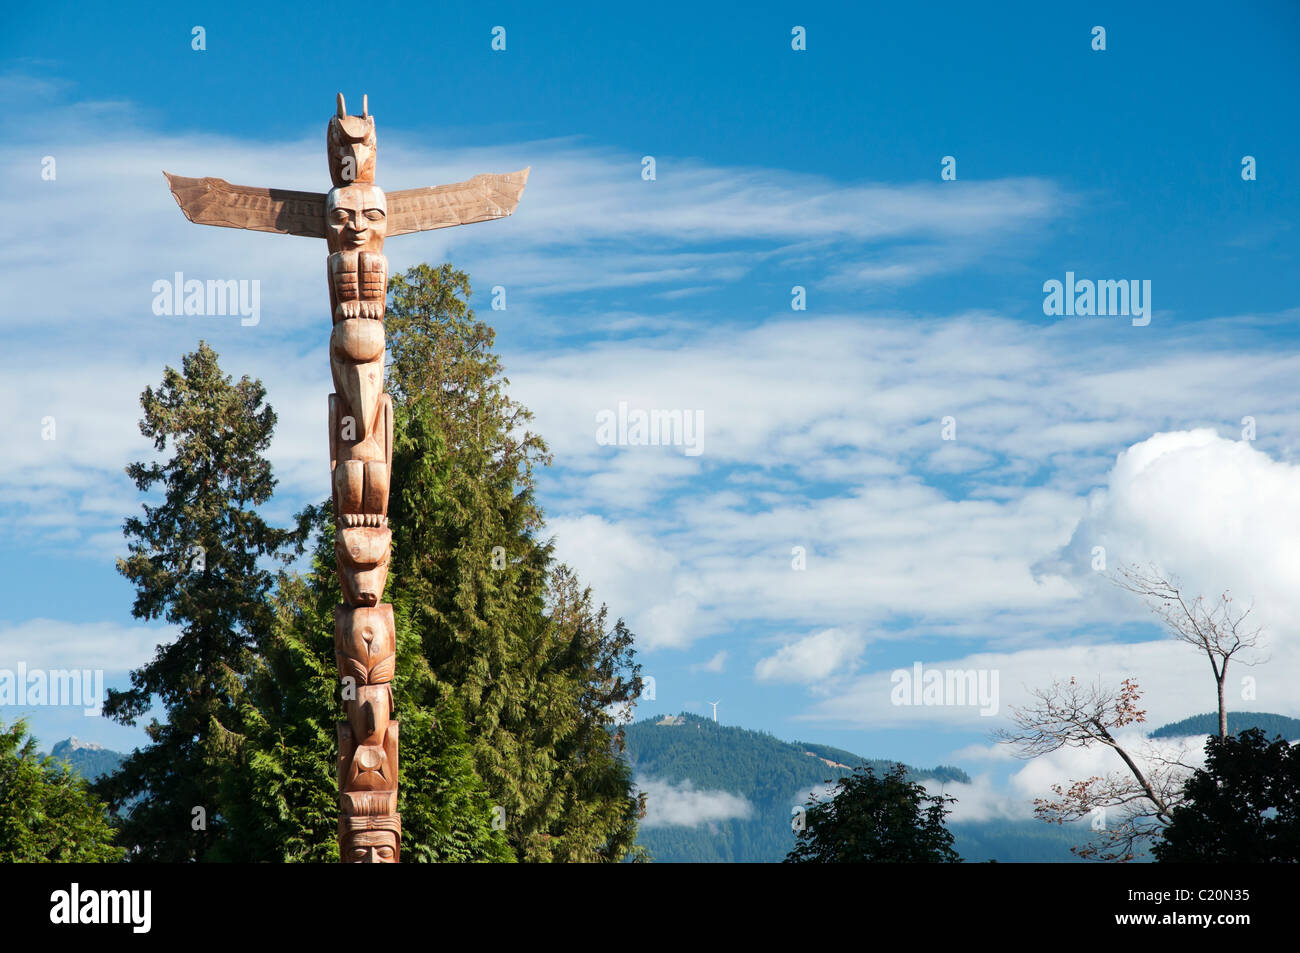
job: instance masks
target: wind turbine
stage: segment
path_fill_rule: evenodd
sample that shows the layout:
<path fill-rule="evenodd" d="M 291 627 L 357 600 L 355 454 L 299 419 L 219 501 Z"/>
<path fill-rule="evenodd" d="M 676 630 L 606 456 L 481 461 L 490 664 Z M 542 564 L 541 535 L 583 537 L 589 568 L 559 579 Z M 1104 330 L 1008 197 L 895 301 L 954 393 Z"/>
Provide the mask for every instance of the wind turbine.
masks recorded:
<path fill-rule="evenodd" d="M 720 700 L 708 703 L 713 706 L 713 719 L 716 724 L 717 721 L 717 707 L 720 702 Z"/>

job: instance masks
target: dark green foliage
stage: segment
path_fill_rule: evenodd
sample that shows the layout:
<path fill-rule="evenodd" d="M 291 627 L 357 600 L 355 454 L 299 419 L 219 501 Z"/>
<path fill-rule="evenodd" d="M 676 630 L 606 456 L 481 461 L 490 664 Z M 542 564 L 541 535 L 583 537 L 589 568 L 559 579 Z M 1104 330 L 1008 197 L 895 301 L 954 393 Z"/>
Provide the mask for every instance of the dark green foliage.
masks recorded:
<path fill-rule="evenodd" d="M 543 754 L 553 770 L 539 784 L 526 777 L 522 789 L 539 791 L 525 814 L 521 842 L 524 859 L 599 862 L 624 860 L 632 853 L 636 838 L 636 822 L 644 807 L 633 790 L 631 772 L 620 756 L 625 739 L 609 711 L 628 705 L 640 690 L 639 667 L 632 662 L 632 634 L 620 619 L 610 627 L 605 606 L 594 607 L 590 592 L 565 565 L 552 567 L 542 636 L 527 652 L 526 710 L 520 732 L 531 750 Z"/>
<path fill-rule="evenodd" d="M 952 848 L 953 836 L 946 828 L 947 805 L 956 799 L 939 795 L 929 795 L 921 784 L 907 780 L 905 766 L 897 763 L 886 776 L 878 777 L 870 766 L 858 766 L 851 775 L 839 780 L 832 798 L 825 800 L 815 796 L 806 816 L 806 828 L 797 834 L 797 843 L 786 859 L 789 863 L 960 863 L 960 858 Z"/>
<path fill-rule="evenodd" d="M 131 726 L 157 701 L 166 709 L 166 722 L 152 721 L 145 729 L 152 743 L 132 753 L 117 772 L 98 781 L 96 789 L 123 813 L 121 838 L 134 859 L 178 862 L 204 858 L 223 837 L 222 776 L 239 746 L 243 728 L 238 712 L 243 674 L 271 628 L 267 595 L 274 577 L 261 561 L 300 548 L 305 532 L 270 528 L 255 510 L 270 498 L 275 482 L 264 455 L 276 420 L 260 383 L 244 377 L 237 384 L 221 373 L 216 354 L 203 342 L 183 359 L 183 371 L 167 368 L 159 391 L 148 387 L 140 399 L 145 413 L 139 429 L 168 460 L 130 465 L 126 471 L 143 494 L 161 487 L 161 503 L 143 505 L 144 515 L 125 520 L 130 553 L 117 567 L 137 587 L 133 615 L 146 621 L 163 617 L 181 630 L 177 640 L 159 647 L 152 661 L 131 673 L 131 689 L 108 692 L 105 715 Z M 206 812 L 206 824 L 197 830 L 196 807 Z"/>
<path fill-rule="evenodd" d="M 550 543 L 537 538 L 544 518 L 534 499 L 533 468 L 547 462 L 545 444 L 525 429 L 530 413 L 507 396 L 490 326 L 474 320 L 465 273 L 422 265 L 391 279 L 392 304 L 386 318 L 389 359 L 387 389 L 394 399 L 394 454 L 389 515 L 394 545 L 384 600 L 393 604 L 397 631 L 396 714 L 400 724 L 400 798 L 404 861 L 597 861 L 625 859 L 634 849 L 638 805 L 607 708 L 628 702 L 640 690 L 629 633 L 621 621 L 611 624 L 566 567 L 553 565 Z M 333 860 L 336 806 L 334 723 L 342 716 L 332 648 L 333 608 L 341 599 L 334 571 L 333 528 L 328 503 L 311 514 L 319 536 L 312 573 L 283 579 L 275 599 L 276 621 L 263 661 L 252 669 L 245 716 L 250 736 L 231 787 L 258 792 L 234 820 L 236 845 L 273 860 L 276 843 L 292 844 L 282 859 Z"/>
<path fill-rule="evenodd" d="M 1210 736 L 1206 745 L 1206 768 L 1196 771 L 1184 786 L 1185 801 L 1173 809 L 1172 819 L 1151 851 L 1159 862 L 1193 862 L 1300 863 L 1300 744 L 1291 744 L 1281 738 L 1269 742 L 1262 731 L 1254 727 L 1235 736 Z"/>
<path fill-rule="evenodd" d="M 693 826 L 643 826 L 637 840 L 657 862 L 780 862 L 796 844 L 791 825 L 792 809 L 805 803 L 810 792 L 849 774 L 850 769 L 830 767 L 821 758 L 852 766 L 892 762 L 867 762 L 859 756 L 843 750 L 807 742 L 787 742 L 763 732 L 715 723 L 710 719 L 683 713 L 681 725 L 659 725 L 656 719 L 646 719 L 626 727 L 626 757 L 635 775 L 679 785 L 690 783 L 696 790 L 723 791 L 745 798 L 753 808 L 751 816 Z M 969 781 L 969 777 L 957 769 L 908 769 L 911 780 Z"/>
<path fill-rule="evenodd" d="M 90 793 L 86 782 L 65 763 L 37 753 L 35 740 L 28 735 L 25 722 L 20 720 L 7 729 L 0 725 L 0 863 L 27 862 L 111 862 L 121 860 L 123 849 L 114 845 L 114 835 L 105 806 Z"/>
<path fill-rule="evenodd" d="M 1290 740 L 1300 740 L 1300 719 L 1276 714 L 1251 712 L 1231 712 L 1227 714 L 1229 734 L 1236 734 L 1250 728 L 1258 728 L 1270 737 L 1277 735 Z M 1162 726 L 1149 733 L 1151 738 L 1159 738 L 1218 734 L 1218 712 L 1212 712 L 1194 716 Z"/>
<path fill-rule="evenodd" d="M 340 718 L 333 646 L 333 600 L 313 592 L 309 581 L 324 578 L 335 585 L 319 588 L 337 595 L 337 582 L 333 572 L 333 534 L 320 534 L 314 556 L 315 571 L 308 579 L 282 574 L 272 600 L 275 620 L 261 656 L 251 666 L 240 708 L 247 736 L 223 780 L 230 830 L 213 858 L 227 861 L 336 862 L 338 810 L 335 724 Z"/>
<path fill-rule="evenodd" d="M 403 822 L 403 862 L 512 862 L 515 858 L 503 833 L 492 828 L 492 800 L 474 771 L 474 761 L 461 715 L 454 699 L 448 698 L 433 710 L 409 707 L 401 723 L 401 754 L 402 788 L 400 809 Z"/>
<path fill-rule="evenodd" d="M 886 774 L 894 763 L 886 759 L 864 759 L 846 750 L 810 742 L 797 741 L 793 744 L 821 759 L 835 762 L 851 769 L 861 763 L 869 765 L 879 774 Z M 970 777 L 965 771 L 954 766 L 940 765 L 932 769 L 923 770 L 908 768 L 909 776 L 916 780 L 936 780 L 947 783 L 970 783 Z"/>
<path fill-rule="evenodd" d="M 533 861 L 619 860 L 632 848 L 638 806 L 608 730 L 613 723 L 605 708 L 629 702 L 640 689 L 629 633 L 620 621 L 612 626 L 565 567 L 553 565 L 550 543 L 537 538 L 544 519 L 535 499 L 533 469 L 550 461 L 543 440 L 526 429 L 532 414 L 508 397 L 500 363 L 492 349 L 494 332 L 468 309 L 469 279 L 449 266 L 420 265 L 390 280 L 392 299 L 386 322 L 389 339 L 389 388 L 398 409 L 390 519 L 395 531 L 389 598 L 418 647 L 418 663 L 398 702 L 429 708 L 453 698 L 463 715 L 476 772 L 505 816 L 506 834 L 518 859 Z"/>
<path fill-rule="evenodd" d="M 334 567 L 333 527 L 328 504 L 312 513 L 318 532 L 312 572 L 305 576 L 283 575 L 273 599 L 276 620 L 263 657 L 251 673 L 243 712 L 248 736 L 225 781 L 230 795 L 230 832 L 217 853 L 217 859 L 298 862 L 337 862 L 337 723 L 343 715 L 333 649 L 333 608 L 341 599 Z M 395 686 L 401 725 L 401 781 L 399 809 L 403 819 L 403 862 L 457 862 L 513 859 L 502 834 L 493 830 L 486 790 L 475 774 L 459 713 L 451 701 L 429 711 L 405 697 L 422 670 L 418 643 L 408 637 L 409 624 L 400 611 L 396 613 L 398 634 L 398 667 Z"/>

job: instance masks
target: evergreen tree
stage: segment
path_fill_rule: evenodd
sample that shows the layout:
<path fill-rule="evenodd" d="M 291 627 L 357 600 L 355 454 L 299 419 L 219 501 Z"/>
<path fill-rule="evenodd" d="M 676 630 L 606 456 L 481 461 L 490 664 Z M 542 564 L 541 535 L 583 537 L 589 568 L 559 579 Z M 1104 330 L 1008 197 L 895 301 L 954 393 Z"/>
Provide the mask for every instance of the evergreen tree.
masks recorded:
<path fill-rule="evenodd" d="M 250 675 L 243 712 L 247 735 L 236 764 L 226 778 L 231 808 L 228 833 L 218 853 L 222 860 L 338 862 L 337 829 L 339 806 L 336 771 L 337 739 L 334 725 L 341 719 L 341 699 L 333 649 L 333 608 L 342 599 L 335 571 L 332 515 L 328 503 L 311 514 L 319 534 L 311 572 L 305 576 L 283 574 L 273 599 L 276 620 L 264 654 Z M 403 823 L 403 862 L 511 861 L 513 857 L 502 832 L 493 829 L 490 799 L 474 768 L 459 711 L 451 701 L 428 710 L 407 699 L 408 688 L 429 678 L 401 612 L 396 612 L 398 633 L 397 669 L 394 685 L 401 730 L 399 808 Z"/>
<path fill-rule="evenodd" d="M 532 415 L 507 395 L 490 328 L 468 309 L 469 284 L 464 272 L 422 265 L 390 280 L 391 305 L 386 318 L 389 359 L 387 389 L 394 399 L 394 452 L 389 517 L 394 539 L 385 601 L 393 603 L 397 634 L 396 715 L 401 724 L 400 796 L 404 860 L 620 861 L 631 852 L 641 805 L 633 794 L 610 711 L 628 704 L 640 689 L 629 633 L 621 622 L 611 625 L 566 568 L 553 565 L 551 545 L 537 537 L 544 520 L 534 498 L 533 467 L 549 462 L 544 442 L 525 428 Z M 294 859 L 331 859 L 337 810 L 333 726 L 341 712 L 332 648 L 333 606 L 341 599 L 333 567 L 333 525 L 328 503 L 314 514 L 320 536 L 313 573 L 279 587 L 275 632 L 264 664 L 250 681 L 249 742 L 234 785 L 258 792 L 234 828 L 249 828 L 248 837 L 235 837 L 263 854 L 279 842 L 294 843 Z"/>
<path fill-rule="evenodd" d="M 206 858 L 222 837 L 225 820 L 220 795 L 222 774 L 234 760 L 243 730 L 238 712 L 243 675 L 272 624 L 267 594 L 274 577 L 261 561 L 301 549 L 304 527 L 291 531 L 270 527 L 255 510 L 269 499 L 276 482 L 264 455 L 276 421 L 261 383 L 244 377 L 237 384 L 221 373 L 216 353 L 203 342 L 182 360 L 182 371 L 167 367 L 161 387 L 143 392 L 140 430 L 168 460 L 128 465 L 127 472 L 142 493 L 161 487 L 160 505 L 143 504 L 143 516 L 125 520 L 130 556 L 118 561 L 118 570 L 136 585 L 133 615 L 147 621 L 162 617 L 180 629 L 177 639 L 159 647 L 152 661 L 131 673 L 131 689 L 109 691 L 104 714 L 131 726 L 159 700 L 166 713 L 166 721 L 152 720 L 145 729 L 152 743 L 132 753 L 116 773 L 98 781 L 97 788 L 116 809 L 125 809 L 121 840 L 135 859 L 175 862 Z"/>
<path fill-rule="evenodd" d="M 605 605 L 593 607 L 590 589 L 583 588 L 569 567 L 559 564 L 551 572 L 544 640 L 537 643 L 524 670 L 529 673 L 528 747 L 551 758 L 555 768 L 525 811 L 519 830 L 525 857 L 536 860 L 613 861 L 625 858 L 634 850 L 638 818 L 644 815 L 644 796 L 634 795 L 631 769 L 621 756 L 625 737 L 615 718 L 630 713 L 630 702 L 640 691 L 639 666 L 630 664 L 633 635 L 620 619 L 610 628 Z"/>
<path fill-rule="evenodd" d="M 121 860 L 123 849 L 113 845 L 114 833 L 104 805 L 92 795 L 85 781 L 71 771 L 67 764 L 37 753 L 35 739 L 28 736 L 25 722 L 20 720 L 7 729 L 0 725 L 0 863 L 27 862 L 111 862 Z"/>
<path fill-rule="evenodd" d="M 419 643 L 430 674 L 429 693 L 418 702 L 428 707 L 450 694 L 464 713 L 476 769 L 505 816 L 509 841 L 520 861 L 621 860 L 631 848 L 640 807 L 616 747 L 621 743 L 608 710 L 629 704 L 641 689 L 629 633 L 620 621 L 607 632 L 606 610 L 595 611 L 567 568 L 553 565 L 551 544 L 538 538 L 544 517 L 535 499 L 534 468 L 550 462 L 544 441 L 527 429 L 532 413 L 509 397 L 490 327 L 473 316 L 467 275 L 445 264 L 435 269 L 422 264 L 390 280 L 388 388 L 398 406 L 391 517 L 394 550 L 389 597 Z"/>
<path fill-rule="evenodd" d="M 238 862 L 338 862 L 336 837 L 339 809 L 336 772 L 337 740 L 335 726 L 340 717 L 334 656 L 332 606 L 311 585 L 328 557 L 331 577 L 333 568 L 333 535 L 328 536 L 330 551 L 322 554 L 324 533 L 314 555 L 315 572 L 307 577 L 282 573 L 271 602 L 275 618 L 263 652 L 250 668 L 240 710 L 246 736 L 238 756 L 223 779 L 223 802 L 229 805 L 226 836 L 215 851 L 215 859 Z M 337 580 L 332 590 L 337 597 Z"/>
<path fill-rule="evenodd" d="M 1300 743 L 1292 744 L 1277 736 L 1271 743 L 1260 729 L 1252 727 L 1236 736 L 1210 736 L 1206 744 L 1206 767 L 1193 773 L 1184 786 L 1184 799 L 1173 809 L 1171 822 L 1151 850 L 1157 862 L 1300 863 Z"/>
<path fill-rule="evenodd" d="M 841 778 L 830 801 L 815 798 L 806 813 L 804 829 L 798 832 L 796 846 L 785 859 L 787 863 L 933 862 L 948 863 L 961 861 L 952 847 L 953 835 L 945 828 L 946 805 L 956 799 L 927 793 L 920 783 L 907 781 L 904 765 L 898 763 L 883 777 L 877 778 L 869 765 L 859 765 L 850 776 Z"/>

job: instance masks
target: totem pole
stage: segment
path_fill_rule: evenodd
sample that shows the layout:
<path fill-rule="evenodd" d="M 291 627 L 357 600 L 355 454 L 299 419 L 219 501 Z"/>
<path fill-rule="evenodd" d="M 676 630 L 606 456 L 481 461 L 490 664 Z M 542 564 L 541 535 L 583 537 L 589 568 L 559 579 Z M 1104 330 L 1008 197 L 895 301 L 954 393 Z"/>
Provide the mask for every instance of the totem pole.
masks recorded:
<path fill-rule="evenodd" d="M 336 393 L 329 396 L 328 409 L 336 562 L 344 603 L 335 608 L 335 651 L 346 718 L 338 724 L 339 846 L 342 862 L 395 863 L 400 858 L 401 822 L 398 812 L 398 722 L 392 718 L 395 634 L 392 604 L 381 603 L 389 563 L 391 535 L 387 514 L 393 442 L 392 401 L 384 391 L 385 315 L 388 264 L 382 250 L 387 236 L 498 219 L 515 211 L 530 169 L 504 175 L 482 174 L 457 184 L 385 193 L 374 184 L 377 133 L 364 96 L 361 116 L 348 116 L 341 92 L 327 130 L 328 161 L 333 187 L 327 194 L 231 185 L 220 179 L 165 175 L 177 203 L 190 222 L 326 239 L 331 319 L 330 364 Z"/>

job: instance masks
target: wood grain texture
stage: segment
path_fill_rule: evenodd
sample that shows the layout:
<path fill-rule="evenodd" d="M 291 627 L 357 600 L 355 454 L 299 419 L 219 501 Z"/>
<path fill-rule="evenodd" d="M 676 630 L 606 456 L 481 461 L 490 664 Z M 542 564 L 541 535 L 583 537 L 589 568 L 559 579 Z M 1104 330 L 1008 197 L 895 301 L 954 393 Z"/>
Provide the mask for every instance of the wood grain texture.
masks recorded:
<path fill-rule="evenodd" d="M 387 193 L 388 209 L 387 235 L 391 236 L 498 219 L 511 215 L 518 205 L 530 172 L 529 168 L 506 174 L 479 174 L 464 182 Z"/>
<path fill-rule="evenodd" d="M 235 185 L 215 177 L 191 178 L 171 174 L 164 171 L 171 192 L 187 219 L 198 224 L 280 233 L 315 238 L 325 238 L 325 194 L 280 189 Z"/>

